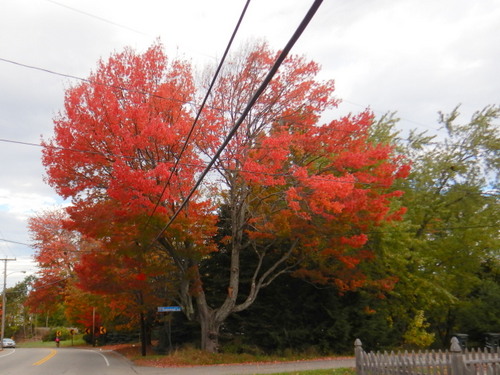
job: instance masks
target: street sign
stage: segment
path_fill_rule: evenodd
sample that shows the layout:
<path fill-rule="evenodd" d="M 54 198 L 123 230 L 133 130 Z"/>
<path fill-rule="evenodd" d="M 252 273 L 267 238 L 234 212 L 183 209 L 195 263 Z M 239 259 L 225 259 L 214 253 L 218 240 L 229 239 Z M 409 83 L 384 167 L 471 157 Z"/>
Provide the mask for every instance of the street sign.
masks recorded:
<path fill-rule="evenodd" d="M 181 307 L 179 306 L 166 306 L 164 307 L 158 307 L 158 312 L 176 312 L 181 311 Z"/>

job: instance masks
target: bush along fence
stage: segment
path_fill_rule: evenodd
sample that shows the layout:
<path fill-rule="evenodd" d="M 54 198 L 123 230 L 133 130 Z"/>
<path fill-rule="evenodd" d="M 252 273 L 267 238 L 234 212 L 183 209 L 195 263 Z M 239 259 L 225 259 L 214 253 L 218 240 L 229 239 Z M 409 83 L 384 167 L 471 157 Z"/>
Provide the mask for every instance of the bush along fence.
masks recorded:
<path fill-rule="evenodd" d="M 357 375 L 500 375 L 500 348 L 492 349 L 462 350 L 457 338 L 453 337 L 451 341 L 451 346 L 449 351 L 411 351 L 383 353 L 377 352 L 373 352 L 367 353 L 363 350 L 361 341 L 358 338 L 355 342 L 355 347 L 356 369 Z"/>

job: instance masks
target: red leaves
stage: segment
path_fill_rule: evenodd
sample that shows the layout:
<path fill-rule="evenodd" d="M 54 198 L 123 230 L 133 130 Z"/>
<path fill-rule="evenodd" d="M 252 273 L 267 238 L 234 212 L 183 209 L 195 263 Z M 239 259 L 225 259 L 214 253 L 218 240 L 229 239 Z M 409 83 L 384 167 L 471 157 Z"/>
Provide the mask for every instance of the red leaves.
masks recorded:
<path fill-rule="evenodd" d="M 373 143 L 368 134 L 374 116 L 368 111 L 322 124 L 320 119 L 323 112 L 336 106 L 333 81 L 318 81 L 319 65 L 300 56 L 291 56 L 285 60 L 278 73 L 244 121 L 236 135 L 224 150 L 205 186 L 198 190 L 162 239 L 161 248 L 178 263 L 195 264 L 181 276 L 189 280 L 192 295 L 201 296 L 203 286 L 196 266 L 203 257 L 216 249 L 216 206 L 221 203 L 233 210 L 232 241 L 225 240 L 229 247 L 233 241 L 250 239 L 256 251 L 278 243 L 273 252 L 280 253 L 282 243 L 298 244 L 289 258 L 302 260 L 304 267 L 297 273 L 317 281 L 334 283 L 343 291 L 368 283 L 359 266 L 372 256 L 364 250 L 369 230 L 382 222 L 398 219 L 402 211 L 390 212 L 391 199 L 399 194 L 392 189 L 395 180 L 406 176 L 408 169 L 389 146 Z M 64 111 L 55 120 L 55 135 L 44 150 L 43 162 L 47 169 L 48 181 L 63 196 L 72 198 L 74 205 L 67 209 L 74 227 L 82 236 L 95 239 L 104 253 L 92 252 L 82 256 L 75 268 L 82 288 L 91 292 L 118 293 L 127 290 L 143 290 L 157 270 L 149 263 L 153 251 L 148 248 L 148 255 L 130 245 L 139 238 L 148 245 L 181 204 L 192 187 L 205 162 L 220 146 L 275 60 L 275 55 L 265 43 L 255 46 L 225 65 L 195 130 L 181 157 L 181 152 L 194 119 L 187 105 L 196 95 L 190 65 L 182 61 L 169 61 L 158 43 L 140 55 L 128 49 L 99 64 L 87 83 L 83 83 L 67 91 Z M 234 247 L 243 248 L 243 242 Z"/>
<path fill-rule="evenodd" d="M 84 83 L 67 91 L 64 113 L 57 116 L 54 140 L 46 143 L 43 160 L 47 169 L 48 181 L 63 197 L 71 197 L 80 201 L 75 209 L 83 209 L 82 196 L 88 202 L 111 198 L 121 203 L 122 209 L 117 215 L 130 215 L 152 211 L 167 180 L 190 127 L 192 118 L 186 110 L 185 103 L 192 99 L 194 90 L 190 65 L 181 61 L 169 62 L 158 43 L 140 56 L 130 50 L 114 55 L 106 62 L 101 62 L 97 70 L 89 79 L 90 83 Z M 182 160 L 190 165 L 182 164 L 171 177 L 166 199 L 180 200 L 190 187 L 195 174 L 199 169 L 193 167 L 193 163 L 201 164 L 196 155 L 192 153 L 192 147 L 188 147 Z M 93 215 L 88 210 L 85 215 Z"/>
<path fill-rule="evenodd" d="M 368 282 L 358 266 L 373 256 L 362 249 L 368 240 L 368 231 L 383 222 L 399 219 L 403 210 L 391 212 L 391 199 L 401 194 L 392 188 L 395 180 L 407 176 L 408 168 L 389 146 L 371 141 L 369 132 L 374 116 L 368 111 L 323 124 L 319 123 L 320 114 L 337 103 L 332 97 L 333 82 L 316 82 L 318 66 L 300 57 L 292 57 L 280 68 L 280 72 L 243 124 L 238 136 L 229 144 L 218 167 L 231 192 L 241 192 L 250 203 L 247 234 L 258 248 L 260 243 L 264 247 L 270 240 L 286 242 L 296 238 L 300 239 L 297 253 L 313 264 L 297 272 L 319 282 L 332 282 L 343 290 L 356 288 Z M 204 126 L 214 134 L 223 134 L 235 120 L 235 115 L 247 100 L 252 87 L 272 58 L 265 43 L 249 54 L 241 68 L 227 73 L 220 82 L 211 104 L 212 110 L 206 111 Z"/>
<path fill-rule="evenodd" d="M 191 188 L 203 164 L 192 143 L 188 144 L 174 173 L 173 169 L 179 157 L 193 120 L 187 104 L 194 98 L 194 84 L 190 65 L 184 61 L 169 61 L 159 43 L 140 55 L 129 49 L 113 55 L 106 61 L 101 61 L 87 82 L 67 90 L 64 111 L 56 117 L 55 137 L 45 144 L 43 162 L 47 169 L 48 181 L 63 197 L 71 197 L 73 204 L 67 210 L 74 224 L 72 228 L 84 235 L 99 241 L 103 249 L 114 254 L 119 260 L 130 244 L 140 238 L 146 247 L 179 206 Z M 197 193 L 167 234 L 176 237 L 175 243 L 191 242 L 194 251 L 204 254 L 216 250 L 211 238 L 216 232 L 216 216 L 210 200 Z M 113 282 L 126 277 L 116 273 L 121 264 L 107 265 L 105 259 L 83 256 L 77 268 L 83 288 L 98 290 L 105 279 L 96 277 L 95 270 L 102 270 L 101 275 L 109 275 Z M 127 280 L 147 281 L 141 272 L 133 274 L 128 269 Z"/>
<path fill-rule="evenodd" d="M 305 267 L 297 272 L 318 282 L 331 282 L 343 290 L 356 288 L 369 282 L 360 270 L 362 262 L 371 259 L 372 255 L 363 250 L 368 240 L 368 232 L 382 222 L 400 219 L 403 209 L 391 212 L 391 200 L 401 194 L 392 188 L 396 180 L 407 176 L 409 168 L 390 146 L 373 143 L 369 131 L 373 121 L 373 114 L 367 111 L 322 124 L 318 121 L 322 112 L 336 105 L 333 95 L 333 81 L 320 82 L 315 79 L 319 70 L 317 65 L 297 56 L 289 58 L 243 124 L 239 133 L 226 149 L 218 167 L 225 183 L 233 194 L 227 205 L 243 204 L 234 197 L 244 196 L 249 205 L 247 234 L 253 241 L 256 248 L 261 244 L 264 248 L 271 241 L 286 243 L 298 238 L 297 255 L 306 259 Z M 245 57 L 244 63 L 225 73 L 212 98 L 211 106 L 204 115 L 204 129 L 208 130 L 211 139 L 219 135 L 219 140 L 234 123 L 238 113 L 248 100 L 251 91 L 273 59 L 266 44 L 261 44 Z M 213 151 L 220 144 L 200 141 L 200 148 Z"/>
<path fill-rule="evenodd" d="M 142 270 L 146 265 L 142 262 L 115 254 L 105 253 L 101 254 L 97 253 L 91 253 L 83 255 L 79 264 L 75 267 L 75 271 L 78 276 L 79 286 L 84 291 L 102 294 L 119 295 L 124 293 L 142 290 L 146 290 L 147 275 Z"/>

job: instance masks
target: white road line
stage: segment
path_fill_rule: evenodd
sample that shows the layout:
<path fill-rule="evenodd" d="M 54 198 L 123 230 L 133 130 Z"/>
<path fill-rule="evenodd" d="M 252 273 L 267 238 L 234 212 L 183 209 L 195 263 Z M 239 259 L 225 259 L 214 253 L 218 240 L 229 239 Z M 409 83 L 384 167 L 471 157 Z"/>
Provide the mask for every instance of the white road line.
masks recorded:
<path fill-rule="evenodd" d="M 108 368 L 110 365 L 110 364 L 107 358 L 100 352 L 93 350 L 87 349 L 83 349 L 97 354 L 98 354 L 102 356 Z"/>
<path fill-rule="evenodd" d="M 14 349 L 9 352 L 10 353 L 0 355 L 0 358 L 8 356 L 12 354 L 17 350 Z"/>

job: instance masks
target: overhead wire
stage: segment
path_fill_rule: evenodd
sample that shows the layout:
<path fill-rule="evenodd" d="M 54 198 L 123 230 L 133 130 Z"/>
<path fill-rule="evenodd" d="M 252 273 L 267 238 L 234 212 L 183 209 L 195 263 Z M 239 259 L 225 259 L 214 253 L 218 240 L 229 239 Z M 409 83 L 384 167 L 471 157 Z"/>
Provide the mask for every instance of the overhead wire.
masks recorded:
<path fill-rule="evenodd" d="M 496 228 L 500 228 L 500 225 L 496 224 L 496 225 L 489 224 L 487 225 L 466 225 L 460 226 L 438 227 L 429 228 L 429 231 L 433 234 L 441 233 L 445 231 L 460 230 L 475 229 Z M 371 230 L 365 233 L 370 234 L 397 233 L 410 233 L 416 230 L 408 228 L 407 230 L 395 229 Z M 13 240 L 8 239 L 4 238 L 0 238 L 0 242 L 4 242 L 26 246 L 32 248 L 36 248 L 35 245 Z M 98 253 L 100 252 L 107 253 L 107 251 L 83 250 L 65 250 L 65 252 L 74 253 Z M 348 234 L 347 232 L 343 233 L 339 233 L 338 235 Z"/>
<path fill-rule="evenodd" d="M 14 64 L 28 68 L 35 69 L 49 73 L 69 78 L 76 79 L 93 84 L 100 84 L 100 83 L 72 75 L 55 72 L 48 69 L 41 68 L 25 64 L 18 63 L 14 61 L 0 58 L 2 61 Z M 192 104 L 191 102 L 186 102 L 176 99 L 172 98 L 168 98 L 158 95 L 150 93 L 144 91 L 132 90 L 119 86 L 109 85 L 105 85 L 116 88 L 122 90 L 136 92 L 140 92 L 146 95 L 163 99 L 180 101 L 180 102 Z M 15 141 L 3 139 L 0 139 L 0 141 L 7 142 L 15 143 L 33 146 L 44 147 L 48 147 L 34 143 Z M 59 147 L 49 146 L 58 149 L 63 149 L 81 152 L 84 152 L 96 154 L 113 155 L 111 154 L 107 154 L 86 150 L 76 150 Z M 181 164 L 179 157 L 176 162 L 176 167 Z M 243 171 L 249 173 L 265 173 L 261 172 Z M 62 5 L 51 0 L 46 0 L 58 5 Z M 185 142 L 183 147 L 183 151 L 188 143 Z M 154 212 L 158 206 L 157 204 L 152 214 L 154 214 Z M 196 119 L 192 128 L 193 129 L 196 123 Z M 127 156 L 122 155 L 121 157 L 127 158 Z M 106 21 L 105 18 L 101 20 Z M 122 27 L 122 25 L 115 25 Z M 81 13 L 85 14 L 85 12 L 81 12 Z M 274 175 L 279 175 L 277 174 L 271 174 Z M 95 16 L 97 18 L 101 18 L 99 17 Z M 87 15 L 94 16 L 89 14 Z M 72 9 L 76 11 L 78 10 Z"/>
<path fill-rule="evenodd" d="M 21 245 L 29 247 L 34 248 L 34 246 L 29 244 L 17 241 L 7 239 L 3 238 L 0 238 L 0 241 L 9 243 Z"/>
<path fill-rule="evenodd" d="M 89 79 L 74 75 L 60 72 L 30 64 L 23 63 L 6 58 L 0 57 L 0 61 L 2 61 L 14 65 L 25 68 L 39 71 L 58 76 L 78 80 L 87 83 L 117 89 L 121 91 L 141 94 L 147 96 L 154 98 L 187 104 L 193 106 L 197 105 L 194 101 L 182 100 L 177 98 L 167 97 L 157 94 L 148 92 L 143 90 L 132 89 L 121 86 L 108 84 L 101 82 L 97 82 Z M 373 112 L 377 112 L 387 115 L 388 111 L 385 112 L 378 109 L 373 109 L 368 106 L 364 106 L 345 99 L 340 101 L 361 107 L 362 108 L 367 109 Z M 436 128 L 407 118 L 399 117 L 400 120 L 411 122 L 429 129 L 433 129 Z M 211 106 L 208 106 L 209 108 L 221 111 L 225 111 L 224 109 Z"/>
<path fill-rule="evenodd" d="M 285 47 L 281 52 L 271 69 L 246 106 L 241 116 L 229 132 L 225 139 L 211 159 L 207 166 L 201 174 L 195 184 L 181 204 L 167 223 L 158 234 L 149 246 L 150 247 L 158 240 L 174 221 L 187 204 L 223 151 L 234 136 L 246 117 L 276 73 L 290 51 L 302 34 L 324 0 L 315 0 L 311 7 Z"/>
<path fill-rule="evenodd" d="M 140 30 L 135 29 L 126 25 L 121 24 L 111 20 L 95 14 L 73 7 L 57 2 L 53 0 L 45 0 L 51 3 L 67 9 L 72 11 L 98 20 L 123 29 L 151 38 L 157 37 L 157 35 L 152 35 Z M 198 52 L 199 51 L 194 51 L 196 54 L 215 60 L 215 57 L 213 56 Z"/>
<path fill-rule="evenodd" d="M 0 142 L 9 143 L 42 148 L 49 148 L 57 150 L 63 150 L 84 153 L 121 158 L 125 159 L 136 160 L 136 157 L 119 154 L 108 152 L 95 151 L 82 149 L 78 149 L 66 147 L 49 145 L 45 145 L 38 143 L 23 141 L 16 140 L 5 138 L 0 138 Z M 446 146 L 446 142 L 428 142 L 428 146 Z M 353 133 L 349 130 L 337 129 L 331 129 L 331 131 L 336 131 L 346 133 Z M 466 146 L 458 145 L 458 148 L 465 149 L 470 148 Z M 255 148 L 256 149 L 260 148 L 257 145 Z M 190 164 L 180 163 L 180 164 L 188 165 Z M 400 139 L 400 141 L 406 141 L 404 140 Z"/>
<path fill-rule="evenodd" d="M 198 121 L 220 72 L 231 47 L 237 33 L 248 8 L 250 0 L 247 0 L 240 16 L 231 36 L 220 62 L 219 63 L 213 78 L 202 102 L 195 118 L 180 152 L 159 197 L 152 211 L 149 215 L 146 225 L 147 227 L 162 200 L 166 190 L 170 183 L 171 179 L 178 167 L 181 159 L 187 147 Z"/>
<path fill-rule="evenodd" d="M 132 89 L 121 86 L 98 82 L 85 78 L 70 74 L 58 72 L 50 69 L 23 63 L 6 58 L 0 57 L 0 61 L 29 69 L 35 70 L 62 77 L 78 80 L 87 83 L 117 89 L 121 91 L 141 94 L 147 96 L 154 98 L 187 104 L 195 107 L 196 103 L 192 101 L 183 100 L 176 98 L 166 97 L 158 94 L 152 93 L 142 90 Z M 371 111 L 385 114 L 389 113 L 377 109 L 373 109 L 368 106 L 364 106 L 342 98 L 342 102 L 343 102 L 358 106 Z M 434 127 L 406 118 L 401 117 L 398 119 L 414 123 L 429 129 L 434 129 Z M 225 111 L 224 109 L 208 106 L 209 108 L 221 111 Z"/>
<path fill-rule="evenodd" d="M 149 35 L 143 32 L 132 28 L 125 25 L 120 24 L 110 20 L 90 13 L 58 2 L 53 0 L 46 0 L 46 1 L 59 6 L 70 10 L 79 13 L 99 20 L 112 25 L 146 36 L 148 36 Z"/>
<path fill-rule="evenodd" d="M 27 64 L 22 63 L 12 60 L 0 57 L 0 61 L 6 62 L 14 65 L 47 73 L 54 75 L 77 80 L 94 85 L 102 86 L 116 89 L 125 92 L 136 93 L 154 98 L 172 101 L 177 102 L 184 104 L 189 104 L 193 105 L 196 103 L 189 101 L 183 100 L 175 98 L 171 98 L 141 90 L 127 88 L 122 86 L 116 85 L 100 82 L 70 74 L 62 73 L 49 69 Z"/>
<path fill-rule="evenodd" d="M 4 254 L 3 256 L 7 258 L 12 257 L 13 257 L 13 252 L 8 243 L 12 243 L 10 241 L 6 241 L 7 243 L 7 244 L 3 250 L 4 250 L 3 253 Z M 0 236 L 5 237 L 5 236 L 1 229 L 0 232 Z"/>
<path fill-rule="evenodd" d="M 78 149 L 49 145 L 45 145 L 37 143 L 13 140 L 10 139 L 0 138 L 0 142 L 43 148 L 48 148 L 73 152 L 84 153 L 109 157 L 120 158 L 128 160 L 136 160 L 137 158 L 132 156 L 113 154 L 115 153 L 106 153 L 97 151 Z M 249 174 L 259 175 L 273 177 L 292 177 L 292 174 L 289 172 L 275 173 L 259 171 L 255 171 L 242 168 L 235 169 L 227 168 L 228 172 L 241 172 Z M 205 168 L 207 164 L 185 163 L 179 162 L 177 165 L 181 165 L 185 167 L 196 168 Z M 353 182 L 366 186 L 375 186 L 386 187 L 384 184 L 355 181 Z M 315 175 L 315 178 L 322 181 L 333 181 L 333 179 L 324 174 L 322 178 L 318 175 Z M 336 177 L 335 182 L 340 183 L 352 184 L 353 180 L 341 180 Z M 499 194 L 484 191 L 479 195 L 484 196 L 496 196 Z M 150 215 L 154 215 L 154 209 Z M 433 143 L 432 144 L 438 145 L 441 143 Z"/>
<path fill-rule="evenodd" d="M 107 156 L 132 160 L 136 160 L 136 158 L 131 156 L 112 154 L 114 153 L 104 153 L 95 151 L 75 149 L 55 146 L 47 146 L 35 143 L 26 142 L 3 139 L 0 138 L 0 142 L 5 142 L 24 145 L 30 146 L 34 146 L 42 148 L 51 148 L 59 150 L 63 150 L 67 151 L 85 153 Z M 282 177 L 293 176 L 289 173 L 274 173 L 258 171 L 254 171 L 240 168 L 237 169 L 227 168 L 228 171 L 248 173 L 249 174 L 261 175 L 273 177 Z M 186 167 L 199 168 L 206 168 L 208 164 L 183 163 L 179 162 L 178 164 Z M 378 185 L 382 186 L 384 185 L 379 184 L 364 182 L 354 181 L 363 185 L 372 186 Z M 335 181 L 339 183 L 344 183 L 351 184 L 354 182 L 351 180 L 342 180 L 336 179 Z M 323 177 L 325 178 L 318 178 L 321 180 L 328 181 L 332 181 L 332 178 Z"/>
<path fill-rule="evenodd" d="M 62 282 L 72 278 L 74 276 L 70 275 L 66 277 L 58 280 L 43 284 L 36 286 L 32 284 L 32 287 L 34 291 L 35 291 L 47 288 L 48 287 Z M 38 281 L 42 280 L 41 278 L 37 278 Z"/>

